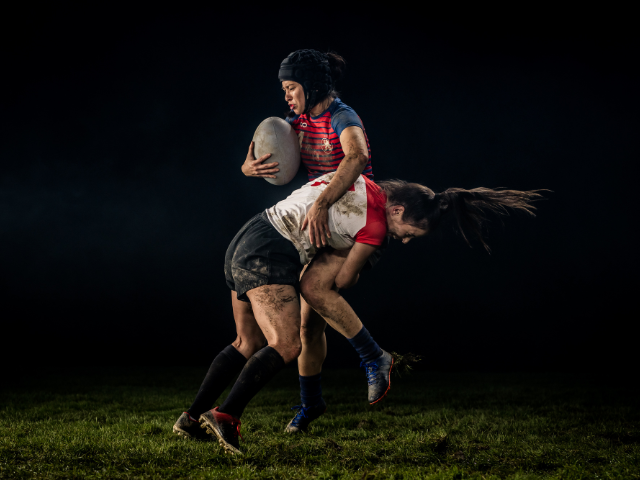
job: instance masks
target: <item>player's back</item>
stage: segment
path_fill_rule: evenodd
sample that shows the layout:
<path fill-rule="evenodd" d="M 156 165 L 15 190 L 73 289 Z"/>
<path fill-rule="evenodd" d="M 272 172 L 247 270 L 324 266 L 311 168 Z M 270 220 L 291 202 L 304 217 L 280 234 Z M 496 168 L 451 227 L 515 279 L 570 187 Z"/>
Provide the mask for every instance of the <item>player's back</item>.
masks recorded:
<path fill-rule="evenodd" d="M 386 219 L 384 212 L 386 198 L 377 185 L 361 175 L 342 197 L 329 208 L 328 222 L 331 236 L 328 240 L 330 246 L 339 250 L 351 248 L 360 235 L 374 240 L 360 242 L 379 245 L 386 234 Z M 309 239 L 308 231 L 301 230 L 306 215 L 313 204 L 330 182 L 335 172 L 331 172 L 312 181 L 292 193 L 289 197 L 267 210 L 267 215 L 277 231 L 293 243 L 300 255 L 301 263 L 307 264 L 317 251 Z M 371 234 L 371 228 L 375 229 Z"/>

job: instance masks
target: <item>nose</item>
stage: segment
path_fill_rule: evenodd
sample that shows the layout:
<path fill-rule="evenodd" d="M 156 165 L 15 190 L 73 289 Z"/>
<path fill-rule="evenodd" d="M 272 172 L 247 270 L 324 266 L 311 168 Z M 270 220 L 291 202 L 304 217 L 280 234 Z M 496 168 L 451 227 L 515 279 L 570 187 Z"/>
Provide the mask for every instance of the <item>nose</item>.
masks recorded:
<path fill-rule="evenodd" d="M 289 101 L 293 98 L 291 94 L 289 92 L 285 92 L 285 101 Z"/>

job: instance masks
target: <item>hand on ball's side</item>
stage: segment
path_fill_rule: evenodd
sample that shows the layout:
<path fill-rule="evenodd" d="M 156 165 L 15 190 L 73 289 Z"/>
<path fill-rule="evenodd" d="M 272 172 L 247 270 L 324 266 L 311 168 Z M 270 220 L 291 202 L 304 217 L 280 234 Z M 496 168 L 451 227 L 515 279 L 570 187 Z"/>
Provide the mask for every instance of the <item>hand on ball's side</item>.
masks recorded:
<path fill-rule="evenodd" d="M 249 150 L 245 161 L 241 168 L 245 176 L 261 178 L 275 178 L 277 177 L 273 174 L 278 172 L 279 168 L 275 168 L 278 164 L 278 162 L 263 164 L 264 161 L 271 157 L 271 153 L 264 155 L 257 159 L 256 160 L 254 152 L 255 142 L 252 141 L 249 147 Z"/>

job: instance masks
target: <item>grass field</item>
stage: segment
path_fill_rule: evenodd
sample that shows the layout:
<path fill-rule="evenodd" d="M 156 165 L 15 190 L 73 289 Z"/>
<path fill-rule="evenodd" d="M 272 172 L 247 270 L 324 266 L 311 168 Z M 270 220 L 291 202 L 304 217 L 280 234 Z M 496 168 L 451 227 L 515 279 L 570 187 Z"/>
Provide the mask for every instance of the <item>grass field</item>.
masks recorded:
<path fill-rule="evenodd" d="M 331 370 L 324 373 L 325 397 L 330 407 L 326 415 L 315 422 L 307 435 L 285 435 L 282 430 L 292 415 L 288 408 L 298 402 L 296 369 L 286 368 L 249 406 L 242 420 L 242 457 L 225 456 L 216 442 L 190 441 L 173 435 L 171 428 L 178 415 L 189 406 L 205 369 L 160 368 L 131 370 L 85 370 L 40 372 L 38 378 L 21 376 L 3 387 L 0 397 L 0 478 L 234 478 L 395 479 L 487 479 L 502 478 L 525 479 L 636 479 L 640 478 L 640 416 L 636 378 L 622 383 L 603 376 L 593 377 L 564 374 L 439 374 L 420 372 L 395 380 L 388 398 L 375 408 L 366 404 L 366 381 L 362 370 Z"/>

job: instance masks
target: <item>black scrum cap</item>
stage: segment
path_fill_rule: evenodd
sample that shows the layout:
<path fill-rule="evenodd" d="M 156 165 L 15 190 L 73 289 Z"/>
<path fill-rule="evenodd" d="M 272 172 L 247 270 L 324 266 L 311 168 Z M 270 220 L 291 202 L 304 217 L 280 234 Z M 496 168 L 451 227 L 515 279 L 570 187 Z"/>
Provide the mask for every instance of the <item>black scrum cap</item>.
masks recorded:
<path fill-rule="evenodd" d="M 278 78 L 282 81 L 288 80 L 297 82 L 302 85 L 305 97 L 305 109 L 303 113 L 308 113 L 317 103 L 325 98 L 333 89 L 333 81 L 331 75 L 331 70 L 327 56 L 320 52 L 310 49 L 302 49 L 294 52 L 284 59 L 280 67 Z"/>

